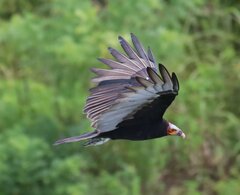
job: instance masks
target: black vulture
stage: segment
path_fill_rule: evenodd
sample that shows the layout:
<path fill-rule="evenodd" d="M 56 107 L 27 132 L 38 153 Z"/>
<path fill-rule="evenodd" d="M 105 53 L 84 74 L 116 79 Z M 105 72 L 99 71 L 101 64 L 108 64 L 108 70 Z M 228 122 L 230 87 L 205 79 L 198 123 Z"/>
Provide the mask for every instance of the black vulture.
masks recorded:
<path fill-rule="evenodd" d="M 85 146 L 102 144 L 110 140 L 122 139 L 129 140 L 144 140 L 163 137 L 169 135 L 177 135 L 185 138 L 183 131 L 173 124 L 162 118 L 166 110 L 178 94 L 179 88 L 179 83 L 175 73 L 170 74 L 163 64 L 157 64 L 150 48 L 148 48 L 147 53 L 135 35 L 131 33 L 131 37 L 134 48 L 123 38 L 119 35 L 119 41 L 126 54 L 123 54 L 116 50 L 110 47 L 109 51 L 116 60 L 99 58 L 99 60 L 110 67 L 110 69 L 104 69 L 92 68 L 92 70 L 97 76 L 91 80 L 96 83 L 96 87 L 90 89 L 90 95 L 87 99 L 84 111 L 89 119 L 92 121 L 92 126 L 95 130 L 78 136 L 62 139 L 55 142 L 56 145 L 71 142 L 75 142 L 83 140 L 87 140 Z"/>

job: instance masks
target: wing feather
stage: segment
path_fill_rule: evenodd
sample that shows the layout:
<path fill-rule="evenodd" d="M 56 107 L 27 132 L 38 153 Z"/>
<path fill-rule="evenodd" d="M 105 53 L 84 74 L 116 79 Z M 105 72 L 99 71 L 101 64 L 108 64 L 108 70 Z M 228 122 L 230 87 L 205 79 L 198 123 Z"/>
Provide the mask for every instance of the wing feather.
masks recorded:
<path fill-rule="evenodd" d="M 162 84 L 163 84 L 163 82 L 160 77 L 153 69 L 148 67 L 147 70 L 149 76 L 154 83 L 155 84 L 159 84 L 157 83 Z"/>
<path fill-rule="evenodd" d="M 157 67 L 156 61 L 150 48 L 148 46 L 148 58 L 153 64 L 154 62 L 155 67 Z"/>
<path fill-rule="evenodd" d="M 143 87 L 135 87 L 137 88 L 132 87 L 133 90 L 124 94 L 123 98 L 120 99 L 104 113 L 99 117 L 96 128 L 101 132 L 105 132 L 113 130 L 117 128 L 117 126 L 127 119 L 133 118 L 134 121 L 134 114 L 139 115 L 138 112 L 140 112 L 148 106 L 152 111 L 159 110 L 158 113 L 160 115 L 152 116 L 150 111 L 145 113 L 144 117 L 148 118 L 150 114 L 152 120 L 153 119 L 160 120 L 166 109 L 170 105 L 177 93 L 173 86 L 172 79 L 168 80 L 168 78 L 164 79 L 166 81 L 164 82 L 161 80 L 159 75 L 149 68 L 148 73 L 149 71 L 149 76 L 155 82 L 151 82 L 145 79 L 140 77 L 136 77 L 136 81 Z M 170 102 L 169 102 L 161 108 L 155 107 L 150 106 L 157 100 L 162 104 L 165 102 L 160 99 L 167 95 L 171 95 Z M 172 88 L 168 88 L 165 90 L 164 86 L 172 86 Z M 166 77 L 166 75 L 162 75 L 162 77 Z M 166 72 L 161 71 L 165 74 Z"/>
<path fill-rule="evenodd" d="M 139 71 L 139 67 L 130 60 L 126 61 L 128 60 L 122 60 L 121 58 L 121 62 L 119 59 L 119 62 L 113 61 L 115 60 L 107 59 L 99 58 L 98 60 L 103 63 L 114 69 L 124 69 L 133 70 L 131 71 L 135 72 Z M 123 59 L 124 57 L 126 58 L 128 57 L 125 57 L 124 55 Z"/>
<path fill-rule="evenodd" d="M 92 82 L 98 83 L 108 80 L 118 80 L 125 79 L 129 79 L 129 76 L 122 75 L 119 75 L 115 76 L 111 76 L 97 77 L 92 79 Z"/>
<path fill-rule="evenodd" d="M 135 60 L 139 62 L 138 66 L 141 70 L 144 67 L 146 67 L 145 64 L 142 64 L 142 63 L 139 56 L 137 54 L 128 43 L 123 37 L 119 36 L 119 41 L 123 49 L 129 57 L 131 59 Z M 143 66 L 142 68 L 141 65 L 143 65 Z"/>
<path fill-rule="evenodd" d="M 174 90 L 177 91 L 179 90 L 179 83 L 176 75 L 173 71 L 172 75 L 172 79 Z"/>
<path fill-rule="evenodd" d="M 137 38 L 132 32 L 131 35 L 131 36 L 133 44 L 137 51 L 140 57 L 146 60 L 147 62 L 148 59 L 146 54 L 141 44 Z"/>
<path fill-rule="evenodd" d="M 145 87 L 149 86 L 152 82 L 144 78 L 140 77 L 136 77 L 136 79 L 141 85 Z"/>
<path fill-rule="evenodd" d="M 123 38 L 119 35 L 119 41 L 126 55 L 123 54 L 113 48 L 109 47 L 109 51 L 115 60 L 100 58 L 98 60 L 111 68 L 112 69 L 105 69 L 93 68 L 92 70 L 97 76 L 91 80 L 97 83 L 96 87 L 90 89 L 90 95 L 87 100 L 84 111 L 92 122 L 92 126 L 98 130 L 96 131 L 103 132 L 110 131 L 114 129 L 126 119 L 132 119 L 142 117 L 149 117 L 153 114 L 145 114 L 144 109 L 150 112 L 158 109 L 159 114 L 158 118 L 162 116 L 166 109 L 174 98 L 169 99 L 167 104 L 162 108 L 155 108 L 150 105 L 158 105 L 162 104 L 162 97 L 168 95 L 172 97 L 176 95 L 179 88 L 178 80 L 174 73 L 170 76 L 166 68 L 160 64 L 158 68 L 154 57 L 149 47 L 147 53 L 140 42 L 134 34 L 131 34 L 131 38 L 133 43 L 133 47 Z M 156 74 L 159 68 L 160 75 Z"/>

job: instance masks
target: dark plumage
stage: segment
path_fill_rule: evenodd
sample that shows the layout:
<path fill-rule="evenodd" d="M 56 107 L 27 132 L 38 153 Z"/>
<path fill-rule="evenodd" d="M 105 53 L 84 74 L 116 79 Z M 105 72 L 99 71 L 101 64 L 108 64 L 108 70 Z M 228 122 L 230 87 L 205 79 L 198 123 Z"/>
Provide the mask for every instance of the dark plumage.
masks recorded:
<path fill-rule="evenodd" d="M 112 48 L 108 48 L 115 60 L 99 58 L 99 60 L 110 67 L 112 69 L 104 69 L 92 68 L 92 72 L 96 73 L 97 77 L 93 78 L 93 82 L 97 82 L 97 86 L 90 90 L 90 95 L 87 100 L 84 111 L 92 122 L 92 127 L 96 129 L 92 132 L 83 134 L 79 136 L 59 140 L 54 144 L 60 144 L 70 142 L 74 142 L 89 139 L 84 145 L 99 145 L 111 139 L 142 140 L 151 139 L 161 137 L 168 135 L 178 135 L 184 138 L 185 134 L 176 126 L 163 119 L 163 115 L 178 93 L 179 89 L 179 85 L 177 77 L 173 72 L 171 76 L 165 67 L 161 64 L 157 65 L 150 48 L 146 52 L 135 35 L 131 34 L 132 40 L 135 50 L 120 36 L 119 41 L 123 49 L 127 55 L 125 55 Z"/>

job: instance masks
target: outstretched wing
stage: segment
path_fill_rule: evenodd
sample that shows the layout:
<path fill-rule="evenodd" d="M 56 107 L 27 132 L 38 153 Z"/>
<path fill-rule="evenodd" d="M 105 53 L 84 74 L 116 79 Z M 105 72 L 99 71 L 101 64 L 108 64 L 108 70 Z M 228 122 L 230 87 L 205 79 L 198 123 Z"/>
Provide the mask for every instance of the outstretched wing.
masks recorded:
<path fill-rule="evenodd" d="M 108 49 L 116 60 L 102 59 L 99 60 L 112 68 L 110 70 L 100 69 L 92 69 L 98 76 L 92 80 L 98 83 L 97 87 L 90 90 L 91 94 L 87 100 L 87 102 L 84 111 L 92 121 L 92 126 L 101 132 L 104 132 L 113 130 L 120 125 L 125 125 L 132 122 L 148 120 L 157 120 L 161 119 L 165 111 L 174 99 L 178 92 L 179 86 L 176 75 L 173 73 L 171 77 L 166 69 L 163 65 L 159 65 L 160 76 L 156 73 L 158 69 L 152 53 L 149 48 L 147 54 L 135 35 L 131 34 L 132 40 L 135 50 L 120 36 L 119 39 L 121 45 L 127 56 L 112 48 Z"/>

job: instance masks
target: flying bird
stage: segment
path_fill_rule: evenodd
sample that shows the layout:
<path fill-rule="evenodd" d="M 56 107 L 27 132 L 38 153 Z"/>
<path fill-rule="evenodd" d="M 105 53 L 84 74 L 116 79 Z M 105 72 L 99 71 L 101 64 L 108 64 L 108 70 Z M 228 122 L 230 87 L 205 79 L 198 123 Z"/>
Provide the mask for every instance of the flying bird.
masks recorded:
<path fill-rule="evenodd" d="M 175 125 L 163 118 L 164 113 L 178 94 L 179 88 L 179 83 L 175 73 L 170 74 L 163 64 L 157 64 L 150 48 L 146 51 L 135 35 L 131 33 L 133 48 L 123 37 L 119 36 L 119 41 L 125 53 L 121 53 L 113 48 L 109 47 L 109 51 L 115 60 L 100 58 L 98 60 L 111 68 L 107 69 L 92 68 L 92 70 L 97 76 L 91 80 L 96 83 L 96 87 L 90 89 L 90 95 L 87 99 L 84 111 L 92 123 L 91 125 L 95 130 L 81 135 L 63 139 L 56 141 L 55 145 L 72 142 L 77 142 L 83 140 L 87 140 L 84 146 L 99 145 L 111 140 L 121 139 L 130 140 L 145 140 L 162 137 L 170 135 L 176 135 L 185 138 L 184 132 Z"/>

